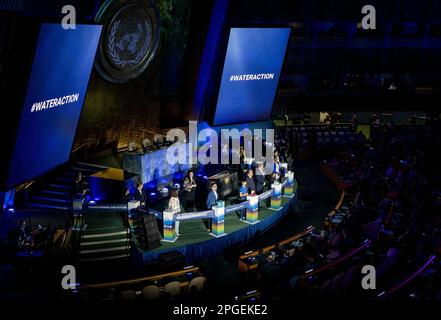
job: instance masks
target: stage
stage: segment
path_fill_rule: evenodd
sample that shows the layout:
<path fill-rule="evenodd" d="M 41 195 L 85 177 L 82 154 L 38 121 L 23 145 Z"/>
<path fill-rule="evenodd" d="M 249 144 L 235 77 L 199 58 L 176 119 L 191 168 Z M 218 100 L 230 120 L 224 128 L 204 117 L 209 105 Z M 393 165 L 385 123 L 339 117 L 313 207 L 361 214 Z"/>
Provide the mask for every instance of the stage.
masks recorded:
<path fill-rule="evenodd" d="M 282 207 L 277 211 L 266 208 L 259 211 L 259 223 L 252 225 L 240 220 L 236 212 L 225 215 L 225 231 L 226 235 L 219 238 L 211 236 L 202 220 L 189 220 L 180 222 L 180 236 L 174 243 L 161 241 L 161 247 L 148 251 L 142 251 L 144 264 L 148 264 L 153 263 L 158 260 L 160 254 L 175 250 L 183 254 L 186 259 L 186 264 L 191 264 L 196 262 L 201 259 L 212 257 L 220 254 L 227 248 L 237 244 L 246 242 L 252 238 L 258 233 L 264 232 L 276 224 L 282 218 L 291 211 L 297 199 L 297 192 L 291 198 L 282 196 Z"/>

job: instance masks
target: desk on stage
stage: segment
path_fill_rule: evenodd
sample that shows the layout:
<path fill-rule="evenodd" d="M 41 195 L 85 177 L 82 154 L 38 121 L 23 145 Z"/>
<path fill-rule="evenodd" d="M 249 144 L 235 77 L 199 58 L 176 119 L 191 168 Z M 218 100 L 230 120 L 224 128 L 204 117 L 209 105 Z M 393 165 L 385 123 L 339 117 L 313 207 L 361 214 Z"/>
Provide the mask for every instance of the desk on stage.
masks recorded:
<path fill-rule="evenodd" d="M 223 198 L 233 193 L 233 192 L 238 190 L 238 173 L 236 172 L 223 171 L 208 178 L 209 184 L 212 182 L 216 182 L 218 186 L 218 190 L 219 196 Z"/>

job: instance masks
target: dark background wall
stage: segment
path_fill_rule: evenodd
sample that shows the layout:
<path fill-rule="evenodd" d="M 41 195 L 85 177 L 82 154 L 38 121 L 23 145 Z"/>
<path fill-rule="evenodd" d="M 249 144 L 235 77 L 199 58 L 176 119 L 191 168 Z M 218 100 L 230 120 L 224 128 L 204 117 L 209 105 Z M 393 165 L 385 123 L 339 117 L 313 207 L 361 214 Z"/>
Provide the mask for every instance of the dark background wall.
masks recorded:
<path fill-rule="evenodd" d="M 96 143 L 103 145 L 113 142 L 122 147 L 133 141 L 140 143 L 144 137 L 152 140 L 153 134 L 164 132 L 168 127 L 185 126 L 184 115 L 185 111 L 184 68 L 188 53 L 189 29 L 192 4 L 190 0 L 158 0 L 157 4 L 160 14 L 161 27 L 160 44 L 157 54 L 148 69 L 138 78 L 125 84 L 116 84 L 110 83 L 101 78 L 95 70 L 92 74 L 90 85 L 77 133 L 74 148 L 86 144 L 92 145 Z"/>
<path fill-rule="evenodd" d="M 144 137 L 151 139 L 155 133 L 164 132 L 168 127 L 186 126 L 186 108 L 191 100 L 193 79 L 204 40 L 204 30 L 208 21 L 199 17 L 210 17 L 211 4 L 214 0 L 153 0 L 160 14 L 160 41 L 158 50 L 150 65 L 141 76 L 125 84 L 113 84 L 103 79 L 95 69 L 92 72 L 88 91 L 74 144 L 74 149 L 86 145 L 93 148 L 112 145 L 122 147 L 133 141 L 140 143 Z M 97 12 L 105 0 L 0 0 L 0 12 L 13 13 L 24 16 L 40 17 L 42 21 L 62 21 L 61 8 L 67 4 L 75 6 L 77 13 L 77 22 L 93 23 Z M 0 48 L 6 43 L 0 37 Z"/>
<path fill-rule="evenodd" d="M 420 85 L 431 90 L 432 94 L 439 91 L 439 62 L 441 43 L 441 0 L 427 1 L 397 0 L 370 2 L 377 7 L 377 31 L 366 34 L 356 28 L 362 17 L 361 11 L 364 1 L 258 0 L 155 0 L 161 18 L 161 38 L 158 52 L 151 64 L 142 76 L 126 84 L 113 84 L 106 81 L 94 70 L 91 76 L 90 86 L 77 132 L 74 148 L 85 145 L 102 147 L 108 145 L 123 147 L 130 141 L 141 142 L 144 137 L 152 138 L 155 133 L 162 133 L 169 127 L 184 127 L 187 120 L 208 120 L 199 115 L 209 114 L 215 103 L 229 27 L 240 25 L 278 24 L 289 25 L 293 28 L 293 38 L 289 49 L 281 82 L 282 89 L 276 102 L 276 106 L 298 110 L 320 110 L 328 108 L 340 108 L 345 104 L 350 108 L 358 107 L 364 109 L 381 100 L 386 107 L 392 102 L 397 110 L 406 103 L 408 108 L 422 101 L 420 96 L 408 98 L 410 94 L 382 96 L 383 92 L 346 92 L 343 86 L 346 73 L 364 73 L 373 70 L 377 73 L 400 73 L 413 81 L 412 89 Z M 61 7 L 66 4 L 75 4 L 80 21 L 92 21 L 104 0 L 0 0 L 0 11 L 12 11 L 32 15 L 40 15 L 61 18 Z M 209 62 L 206 85 L 199 88 L 201 105 L 198 110 L 194 108 L 196 83 L 201 71 L 200 64 L 204 57 L 207 34 L 213 17 L 220 19 L 220 35 L 213 44 L 215 55 Z M 226 2 L 226 14 L 214 14 L 215 4 Z M 336 83 L 332 90 L 322 89 L 322 82 L 329 83 L 329 78 Z M 415 30 L 409 34 L 404 31 L 408 27 Z"/>

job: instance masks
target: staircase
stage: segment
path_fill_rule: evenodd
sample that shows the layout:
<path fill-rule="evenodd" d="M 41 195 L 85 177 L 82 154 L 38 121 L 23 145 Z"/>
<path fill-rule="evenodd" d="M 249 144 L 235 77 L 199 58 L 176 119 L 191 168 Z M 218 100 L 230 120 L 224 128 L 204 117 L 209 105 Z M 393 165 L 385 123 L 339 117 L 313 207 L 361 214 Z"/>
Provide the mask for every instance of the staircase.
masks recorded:
<path fill-rule="evenodd" d="M 131 244 L 131 239 L 130 230 L 125 227 L 119 212 L 86 212 L 84 230 L 81 237 L 79 253 L 79 261 L 84 263 L 113 260 L 128 260 L 130 256 Z"/>
<path fill-rule="evenodd" d="M 108 167 L 84 163 L 77 163 L 66 169 L 66 168 L 49 176 L 46 181 L 38 186 L 33 186 L 30 192 L 28 200 L 24 207 L 31 209 L 42 209 L 65 210 L 72 210 L 72 188 L 74 184 L 75 177 L 78 172 L 81 172 L 87 188 L 87 177 L 90 175 L 107 168 Z"/>

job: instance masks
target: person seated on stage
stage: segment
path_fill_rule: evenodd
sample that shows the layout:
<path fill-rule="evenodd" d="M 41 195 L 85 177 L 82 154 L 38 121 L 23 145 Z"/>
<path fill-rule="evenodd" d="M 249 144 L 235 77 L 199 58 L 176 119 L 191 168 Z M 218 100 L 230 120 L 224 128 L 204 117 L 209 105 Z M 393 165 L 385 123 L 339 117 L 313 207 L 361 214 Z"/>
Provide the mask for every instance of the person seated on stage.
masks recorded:
<path fill-rule="evenodd" d="M 253 172 L 250 168 L 247 172 L 247 175 L 245 179 L 247 184 L 248 190 L 248 194 L 251 195 L 255 193 L 256 193 L 256 186 L 253 177 Z"/>
<path fill-rule="evenodd" d="M 214 205 L 216 205 L 217 202 L 219 198 L 218 196 L 217 189 L 217 183 L 213 182 L 210 185 L 210 190 L 211 190 L 208 195 L 206 203 L 206 206 L 208 210 L 211 210 Z M 209 219 L 208 222 L 207 230 L 211 232 L 212 219 Z"/>
<path fill-rule="evenodd" d="M 179 188 L 173 188 L 171 194 L 168 205 L 168 209 L 173 211 L 177 213 L 179 213 L 181 212 L 181 208 L 179 198 Z M 180 222 L 179 221 L 175 221 L 175 231 L 177 236 L 180 236 L 179 231 Z"/>
<path fill-rule="evenodd" d="M 197 186 L 197 185 L 194 178 L 194 173 L 193 171 L 189 171 L 183 183 L 184 191 L 185 211 L 194 211 L 195 190 Z"/>
<path fill-rule="evenodd" d="M 141 183 L 137 183 L 137 186 L 132 198 L 132 200 L 139 201 L 140 201 L 141 206 L 145 206 L 146 196 L 143 188 L 143 184 Z"/>
<path fill-rule="evenodd" d="M 239 190 L 239 198 L 240 202 L 247 201 L 248 191 L 247 183 L 244 179 L 241 184 L 241 186 Z M 240 219 L 245 220 L 246 218 L 246 212 L 247 208 L 246 207 L 241 210 Z"/>
<path fill-rule="evenodd" d="M 259 194 L 263 193 L 264 189 L 264 188 L 266 185 L 265 175 L 263 167 L 263 163 L 259 163 L 257 169 L 256 168 L 255 185 L 256 193 Z"/>

